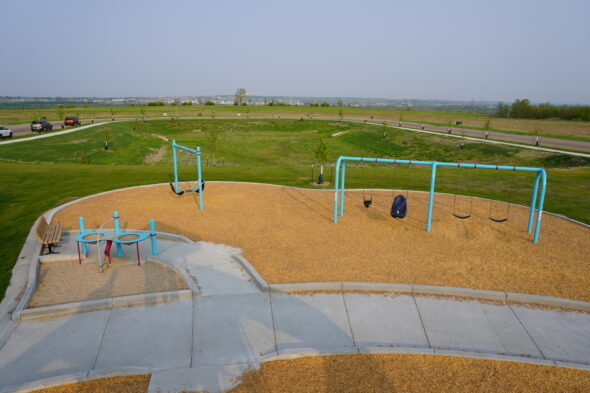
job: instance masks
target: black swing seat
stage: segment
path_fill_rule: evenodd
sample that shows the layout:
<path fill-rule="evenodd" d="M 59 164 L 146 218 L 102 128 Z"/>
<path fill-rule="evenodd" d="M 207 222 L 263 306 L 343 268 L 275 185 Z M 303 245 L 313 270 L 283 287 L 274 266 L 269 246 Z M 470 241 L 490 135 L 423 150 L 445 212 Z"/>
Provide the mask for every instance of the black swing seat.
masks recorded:
<path fill-rule="evenodd" d="M 364 199 L 363 202 L 365 208 L 369 208 L 370 207 L 372 203 L 372 199 L 366 200 L 368 199 Z"/>
<path fill-rule="evenodd" d="M 460 219 L 466 219 L 471 217 L 471 214 L 467 215 L 461 215 L 454 213 L 453 212 L 453 216 Z"/>
<path fill-rule="evenodd" d="M 173 183 L 169 183 L 172 190 L 176 195 L 183 195 L 184 193 L 185 192 L 181 190 L 177 192 L 175 188 Z"/>
<path fill-rule="evenodd" d="M 407 198 L 402 195 L 398 195 L 394 198 L 390 211 L 390 215 L 394 218 L 403 218 L 406 216 L 407 212 Z"/>
<path fill-rule="evenodd" d="M 169 183 L 172 190 L 176 195 L 182 195 L 186 192 L 194 192 L 199 193 L 199 189 L 197 188 L 194 190 L 180 190 L 177 192 L 175 188 L 173 183 Z M 205 181 L 203 178 L 201 181 L 201 188 L 204 192 L 205 185 Z"/>
<path fill-rule="evenodd" d="M 505 222 L 508 220 L 508 217 L 499 219 L 494 218 L 490 216 L 490 217 L 488 218 L 494 222 L 500 223 Z"/>

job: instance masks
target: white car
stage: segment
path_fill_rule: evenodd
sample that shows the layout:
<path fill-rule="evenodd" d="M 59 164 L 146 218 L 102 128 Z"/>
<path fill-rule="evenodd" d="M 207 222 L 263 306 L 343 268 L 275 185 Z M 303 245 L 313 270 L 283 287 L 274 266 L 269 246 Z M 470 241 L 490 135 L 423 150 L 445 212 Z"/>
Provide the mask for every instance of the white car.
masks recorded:
<path fill-rule="evenodd" d="M 0 137 L 1 139 L 5 138 L 9 138 L 13 136 L 12 130 L 2 126 L 0 126 Z"/>

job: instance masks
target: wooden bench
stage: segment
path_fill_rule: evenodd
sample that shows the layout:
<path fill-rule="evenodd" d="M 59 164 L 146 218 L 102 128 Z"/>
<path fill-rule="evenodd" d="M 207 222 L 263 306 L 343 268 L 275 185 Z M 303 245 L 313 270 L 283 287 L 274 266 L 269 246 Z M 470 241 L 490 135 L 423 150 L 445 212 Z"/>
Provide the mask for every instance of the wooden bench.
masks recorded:
<path fill-rule="evenodd" d="M 48 254 L 57 253 L 52 251 L 52 246 L 60 242 L 62 231 L 61 224 L 58 224 L 50 226 L 47 222 L 45 218 L 42 216 L 36 229 L 36 235 L 39 240 L 42 244 L 42 251 L 45 246 L 49 247 L 48 248 Z"/>

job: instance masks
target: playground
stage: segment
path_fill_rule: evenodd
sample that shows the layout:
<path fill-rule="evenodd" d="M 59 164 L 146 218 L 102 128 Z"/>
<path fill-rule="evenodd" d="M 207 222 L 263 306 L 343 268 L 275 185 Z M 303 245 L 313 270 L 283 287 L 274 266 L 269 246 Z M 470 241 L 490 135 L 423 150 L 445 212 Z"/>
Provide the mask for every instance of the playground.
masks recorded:
<path fill-rule="evenodd" d="M 468 390 L 487 373 L 499 373 L 507 386 L 522 386 L 519 369 L 529 377 L 542 374 L 536 387 L 553 389 L 564 375 L 570 375 L 566 388 L 585 385 L 590 348 L 585 340 L 590 308 L 590 269 L 587 258 L 590 230 L 586 225 L 555 214 L 542 214 L 548 174 L 540 167 L 374 158 L 340 157 L 330 171 L 330 189 L 308 189 L 270 184 L 205 180 L 200 149 L 179 145 L 173 138 L 170 182 L 114 190 L 71 201 L 38 218 L 21 253 L 30 265 L 17 264 L 15 271 L 29 270 L 11 319 L 0 326 L 0 375 L 8 381 L 9 391 L 30 385 L 48 387 L 63 383 L 68 373 L 97 391 L 125 382 L 106 379 L 96 386 L 92 379 L 120 375 L 145 392 L 145 375 L 149 374 L 148 392 L 210 391 L 223 393 L 242 381 L 235 391 L 246 391 L 293 377 L 281 368 L 295 366 L 314 378 L 328 378 L 330 386 L 344 383 L 342 371 L 361 374 L 370 369 L 372 379 L 362 378 L 368 391 L 405 383 L 390 372 L 399 364 L 412 364 L 412 370 L 427 369 L 411 385 L 413 389 L 434 378 L 441 391 L 451 389 L 452 381 L 467 378 L 459 384 Z M 465 193 L 477 182 L 480 175 L 495 192 L 518 193 L 519 204 L 441 192 L 450 178 Z M 314 381 L 304 388 L 313 391 L 319 385 Z M 530 363 L 523 367 L 513 366 L 512 361 Z M 360 181 L 366 188 L 348 188 Z M 149 336 L 158 339 L 146 347 Z"/>
<path fill-rule="evenodd" d="M 332 221 L 333 191 L 308 190 L 268 185 L 236 183 L 208 182 L 204 212 L 198 211 L 198 197 L 194 194 L 179 196 L 172 193 L 168 185 L 118 191 L 88 198 L 62 209 L 54 218 L 69 229 L 76 230 L 79 216 L 83 214 L 88 217 L 86 225 L 95 228 L 108 218 L 109 207 L 116 205 L 129 228 L 148 229 L 146 224 L 151 217 L 156 220 L 160 231 L 184 235 L 194 241 L 206 241 L 242 248 L 244 256 L 268 282 L 275 283 L 308 282 L 379 282 L 446 286 L 525 293 L 588 301 L 590 297 L 589 267 L 587 263 L 587 245 L 590 240 L 590 229 L 556 216 L 545 215 L 539 242 L 535 245 L 526 230 L 529 210 L 523 207 L 511 206 L 510 220 L 496 224 L 488 219 L 490 201 L 474 199 L 472 217 L 468 220 L 459 220 L 452 215 L 453 196 L 437 194 L 434 203 L 431 233 L 425 231 L 429 193 L 410 192 L 408 198 L 408 216 L 402 220 L 394 220 L 389 213 L 392 195 L 403 191 L 374 191 L 372 207 L 364 208 L 362 190 L 346 190 L 346 213 L 336 225 Z"/>

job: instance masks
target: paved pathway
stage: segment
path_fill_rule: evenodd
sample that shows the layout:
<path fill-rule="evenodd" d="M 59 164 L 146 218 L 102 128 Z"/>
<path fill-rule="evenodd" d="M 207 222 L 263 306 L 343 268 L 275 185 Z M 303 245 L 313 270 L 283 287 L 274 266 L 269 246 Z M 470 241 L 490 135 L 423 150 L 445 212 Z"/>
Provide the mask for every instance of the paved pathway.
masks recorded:
<path fill-rule="evenodd" d="M 159 241 L 160 259 L 186 270 L 198 286 L 200 292 L 193 298 L 155 305 L 90 312 L 49 319 L 21 320 L 0 352 L 0 391 L 32 381 L 70 374 L 79 377 L 119 370 L 147 370 L 153 372 L 148 392 L 208 391 L 212 393 L 231 389 L 233 379 L 249 368 L 257 368 L 260 361 L 279 356 L 285 357 L 307 351 L 317 353 L 365 353 L 394 352 L 468 355 L 479 357 L 493 357 L 545 364 L 587 367 L 590 363 L 590 314 L 441 298 L 351 293 L 290 294 L 270 291 L 262 292 L 234 256 L 240 250 L 202 242 L 192 244 Z"/>
<path fill-rule="evenodd" d="M 449 134 L 450 129 L 452 135 L 468 136 L 482 138 L 486 138 L 486 131 L 461 127 L 445 126 L 441 126 L 411 122 L 402 121 L 389 123 L 395 126 L 408 127 L 416 129 L 421 129 Z M 559 149 L 575 150 L 579 151 L 590 152 L 590 141 L 586 141 L 548 137 L 539 137 L 539 146 L 544 147 L 551 147 Z M 505 132 L 491 131 L 487 131 L 488 139 L 512 142 L 528 145 L 536 145 L 536 138 L 533 133 L 527 134 L 521 134 Z"/>

